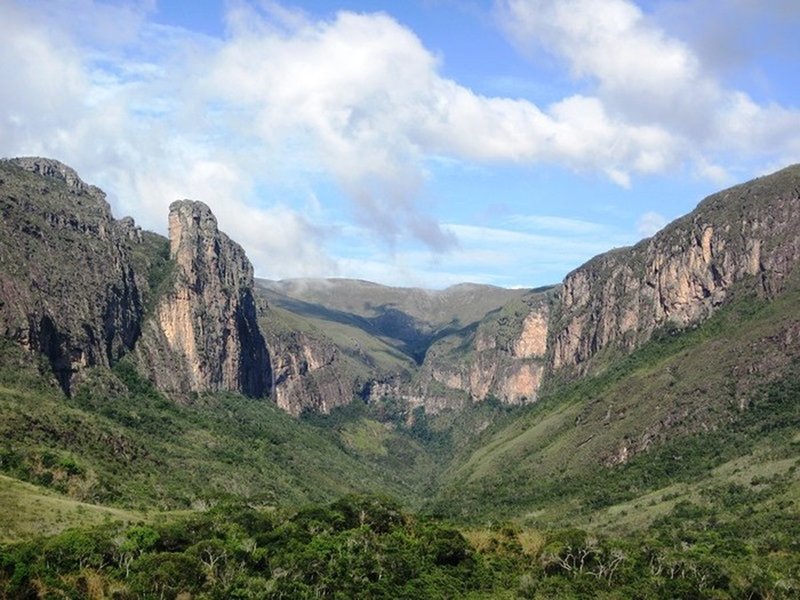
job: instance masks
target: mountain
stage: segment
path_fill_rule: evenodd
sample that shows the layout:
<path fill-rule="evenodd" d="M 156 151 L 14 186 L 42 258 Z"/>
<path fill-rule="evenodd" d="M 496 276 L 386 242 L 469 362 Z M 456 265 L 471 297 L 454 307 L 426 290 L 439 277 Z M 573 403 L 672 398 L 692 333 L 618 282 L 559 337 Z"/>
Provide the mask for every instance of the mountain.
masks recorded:
<path fill-rule="evenodd" d="M 146 275 L 149 265 L 147 261 L 140 261 L 142 268 L 135 271 L 131 266 L 138 260 L 133 247 L 143 247 L 151 243 L 151 237 L 137 229 L 131 219 L 113 220 L 104 192 L 84 183 L 72 169 L 56 161 L 28 158 L 0 162 L 0 194 L 2 198 L 2 219 L 0 223 L 0 333 L 32 352 L 39 353 L 46 357 L 61 388 L 68 394 L 81 367 L 92 365 L 110 366 L 132 349 L 140 334 L 146 297 L 150 291 Z"/>
<path fill-rule="evenodd" d="M 799 167 L 795 166 L 711 196 L 690 213 L 634 247 L 617 249 L 597 257 L 570 273 L 561 285 L 537 290 L 510 290 L 467 283 L 439 291 L 389 287 L 355 280 L 256 280 L 243 248 L 218 229 L 215 218 L 204 204 L 183 199 L 169 207 L 169 240 L 137 228 L 131 219 L 114 220 L 102 191 L 83 182 L 71 168 L 50 159 L 24 158 L 0 162 L 3 222 L 0 320 L 3 336 L 47 360 L 62 390 L 70 395 L 88 367 L 110 368 L 123 360 L 175 401 L 186 403 L 197 393 L 227 391 L 270 400 L 292 415 L 330 411 L 354 402 L 397 403 L 406 423 L 412 424 L 420 410 L 430 415 L 465 408 L 492 397 L 508 405 L 533 403 L 544 393 L 589 375 L 598 375 L 653 338 L 696 327 L 741 295 L 751 294 L 768 303 L 780 298 L 791 281 L 800 251 Z M 666 410 L 650 411 L 654 421 L 636 434 L 649 440 L 683 420 Z M 649 442 L 639 440 L 620 453 L 646 448 Z"/>
<path fill-rule="evenodd" d="M 170 392 L 239 391 L 249 397 L 263 397 L 270 390 L 270 364 L 266 346 L 257 322 L 257 312 L 253 289 L 253 269 L 242 248 L 217 228 L 217 223 L 209 208 L 202 203 L 185 200 L 174 202 L 169 208 L 169 235 L 171 270 L 155 304 L 151 318 L 147 320 L 142 341 L 137 347 L 138 363 L 159 389 Z"/>
<path fill-rule="evenodd" d="M 633 247 L 617 249 L 597 257 L 570 273 L 561 285 L 546 290 L 509 292 L 485 287 L 460 286 L 436 293 L 384 287 L 366 282 L 344 280 L 261 282 L 257 285 L 270 304 L 312 322 L 317 333 L 328 340 L 328 358 L 307 362 L 336 371 L 333 348 L 367 366 L 366 370 L 340 366 L 334 391 L 323 385 L 336 405 L 344 404 L 351 392 L 376 400 L 394 397 L 432 413 L 493 397 L 508 403 L 535 402 L 543 386 L 597 372 L 639 347 L 662 330 L 691 328 L 711 316 L 738 288 L 748 287 L 768 300 L 779 295 L 798 258 L 798 167 L 791 167 L 773 175 L 723 191 L 704 200 L 695 211 Z M 295 413 L 307 409 L 300 401 L 285 401 Z M 301 377 L 294 373 L 295 390 L 302 390 Z M 417 370 L 403 360 L 405 355 L 418 364 Z M 355 371 L 354 386 L 343 383 Z M 376 370 L 378 356 L 388 359 Z M 318 399 L 310 407 L 323 405 Z"/>
<path fill-rule="evenodd" d="M 461 335 L 522 291 L 466 284 L 438 292 L 393 288 L 352 281 L 253 282 L 253 269 L 240 246 L 218 230 L 215 218 L 203 203 L 181 200 L 170 205 L 169 240 L 137 228 L 131 219 L 114 220 L 101 190 L 84 183 L 72 169 L 51 159 L 25 158 L 2 161 L 3 247 L 0 256 L 8 267 L 0 274 L 3 292 L 0 313 L 3 336 L 48 357 L 54 374 L 68 395 L 85 367 L 110 367 L 126 356 L 157 388 L 183 403 L 194 392 L 237 391 L 252 397 L 265 397 L 273 387 L 276 404 L 291 413 L 329 410 L 368 395 L 375 383 L 412 381 L 430 345 L 444 336 Z"/>
<path fill-rule="evenodd" d="M 103 193 L 57 160 L 26 158 L 0 161 L 0 593 L 10 597 L 302 597 L 371 594 L 384 597 L 602 597 L 793 598 L 800 592 L 798 532 L 800 496 L 800 167 L 796 166 L 713 195 L 650 239 L 597 256 L 551 288 L 511 290 L 468 284 L 433 292 L 347 280 L 258 281 L 241 247 L 219 229 L 207 205 L 182 199 L 169 207 L 169 239 L 138 229 L 132 219 L 113 219 Z M 386 494 L 423 514 L 410 515 Z"/>
<path fill-rule="evenodd" d="M 763 464 L 770 459 L 753 457 L 760 443 L 782 457 L 798 455 L 789 440 L 800 423 L 800 269 L 800 168 L 795 166 L 711 196 L 690 213 L 638 245 L 601 254 L 568 275 L 557 294 L 548 327 L 547 372 L 540 392 L 545 400 L 505 427 L 499 426 L 447 469 L 434 506 L 447 513 L 528 515 L 532 509 L 560 512 L 564 503 L 579 502 L 586 511 L 596 495 L 612 503 L 636 497 L 682 477 L 689 479 L 704 475 L 697 466 L 712 469 L 737 459 Z"/>
<path fill-rule="evenodd" d="M 800 224 L 800 169 L 796 166 L 724 191 L 707 198 L 691 213 L 669 225 L 653 237 L 634 246 L 601 255 L 569 274 L 564 281 L 562 298 L 552 331 L 552 367 L 554 371 L 570 370 L 586 373 L 595 355 L 606 349 L 616 348 L 627 352 L 649 339 L 657 328 L 666 326 L 684 328 L 705 319 L 724 303 L 737 284 L 746 283 L 767 299 L 779 294 L 793 271 L 800 256 L 800 240 L 797 235 Z"/>
<path fill-rule="evenodd" d="M 434 395 L 418 390 L 419 385 L 429 388 L 435 381 L 426 369 L 431 351 L 444 339 L 462 339 L 477 328 L 480 322 L 512 300 L 526 296 L 527 290 L 508 290 L 486 285 L 462 284 L 439 291 L 410 288 L 394 288 L 363 281 L 336 279 L 321 280 L 306 279 L 282 281 L 257 280 L 257 294 L 262 296 L 270 307 L 261 324 L 270 343 L 276 368 L 275 395 L 278 405 L 294 415 L 309 410 L 327 412 L 332 408 L 350 403 L 354 397 L 377 400 L 395 390 L 414 400 L 411 407 L 422 406 L 429 411 L 436 410 Z M 444 401 L 445 406 L 461 405 L 467 397 L 462 390 L 453 390 Z"/>
<path fill-rule="evenodd" d="M 217 230 L 215 218 L 202 203 L 176 202 L 170 208 L 170 241 L 138 229 L 130 218 L 114 221 L 102 191 L 84 183 L 72 169 L 52 159 L 24 158 L 0 162 L 0 191 L 3 215 L 1 259 L 6 266 L 0 273 L 0 322 L 4 336 L 47 358 L 62 389 L 68 395 L 87 367 L 110 367 L 135 351 L 139 366 L 163 391 L 181 393 L 218 390 L 239 391 L 252 396 L 262 396 L 268 391 L 269 367 L 266 349 L 256 321 L 252 267 L 239 246 Z"/>

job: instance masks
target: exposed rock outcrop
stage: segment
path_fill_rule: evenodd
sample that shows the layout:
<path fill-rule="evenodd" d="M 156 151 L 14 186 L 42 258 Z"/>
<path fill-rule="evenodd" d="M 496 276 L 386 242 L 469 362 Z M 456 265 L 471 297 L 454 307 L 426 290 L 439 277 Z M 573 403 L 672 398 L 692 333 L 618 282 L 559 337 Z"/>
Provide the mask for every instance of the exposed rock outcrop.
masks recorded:
<path fill-rule="evenodd" d="M 463 391 L 473 400 L 479 401 L 491 396 L 505 403 L 516 404 L 535 401 L 545 372 L 551 292 L 532 293 L 509 303 L 498 312 L 489 316 L 480 323 L 474 333 L 465 338 L 454 336 L 441 340 L 428 351 L 419 379 L 424 390 L 430 387 L 424 383 L 430 381 L 449 388 Z"/>
<path fill-rule="evenodd" d="M 136 228 L 131 219 L 124 222 L 114 221 L 102 190 L 83 182 L 74 170 L 55 160 L 36 158 L 0 160 L 0 334 L 46 356 L 62 389 L 69 394 L 75 377 L 83 367 L 96 365 L 109 366 L 132 349 L 139 336 L 143 309 L 142 297 L 147 291 L 147 283 L 136 277 L 131 265 L 132 250 L 141 239 L 136 237 Z"/>
<path fill-rule="evenodd" d="M 778 291 L 800 257 L 800 167 L 796 166 L 719 193 L 704 200 L 695 211 L 676 221 L 654 236 L 630 248 L 617 250 L 598 256 L 566 276 L 557 315 L 552 325 L 552 369 L 584 373 L 589 367 L 591 358 L 602 349 L 611 347 L 629 351 L 649 339 L 655 330 L 664 326 L 686 327 L 707 317 L 722 304 L 737 283 L 749 281 L 768 297 Z"/>
<path fill-rule="evenodd" d="M 273 385 L 273 399 L 279 407 L 290 414 L 297 416 L 305 412 L 328 413 L 334 408 L 349 404 L 361 391 L 362 380 L 357 370 L 334 344 L 300 331 L 285 331 L 278 333 L 266 327 L 272 363 Z"/>
<path fill-rule="evenodd" d="M 536 401 L 543 381 L 550 377 L 572 378 L 602 367 L 598 354 L 628 353 L 650 339 L 659 328 L 692 326 L 711 315 L 739 286 L 754 289 L 767 299 L 779 293 L 800 258 L 800 167 L 796 166 L 709 197 L 694 211 L 638 245 L 602 254 L 569 274 L 560 288 L 526 292 L 466 284 L 437 292 L 388 287 L 356 281 L 263 283 L 261 291 L 280 307 L 266 309 L 254 295 L 253 270 L 242 248 L 220 231 L 207 205 L 187 200 L 172 203 L 169 216 L 169 240 L 140 230 L 130 218 L 114 221 L 102 190 L 83 182 L 73 169 L 49 159 L 23 158 L 0 162 L 0 335 L 46 356 L 61 387 L 69 393 L 83 366 L 110 366 L 130 352 L 161 391 L 173 392 L 236 391 L 259 398 L 273 390 L 276 404 L 291 414 L 326 412 L 362 396 L 372 401 L 387 397 L 403 398 L 410 407 L 435 412 L 491 397 L 510 404 Z"/>
<path fill-rule="evenodd" d="M 414 384 L 374 387 L 378 393 L 392 393 L 406 399 L 426 398 L 425 407 L 455 407 L 458 401 L 441 390 L 460 390 L 476 401 L 492 395 L 509 404 L 536 400 L 543 381 L 549 377 L 569 378 L 588 373 L 600 351 L 629 352 L 651 339 L 656 330 L 666 327 L 681 329 L 706 319 L 727 300 L 738 285 L 755 289 L 767 298 L 777 294 L 800 258 L 800 167 L 796 166 L 721 192 L 704 200 L 695 211 L 633 247 L 614 250 L 598 256 L 568 275 L 559 290 L 554 289 L 551 301 L 520 306 L 515 299 L 498 314 L 488 316 L 471 336 L 449 335 L 431 346 Z"/>
<path fill-rule="evenodd" d="M 264 341 L 257 324 L 256 303 L 253 294 L 253 269 L 242 248 L 218 230 L 216 219 L 205 203 L 183 200 L 171 204 L 169 218 L 170 258 L 174 263 L 170 288 L 159 298 L 152 317 L 148 323 L 144 342 L 138 350 L 143 367 L 147 369 L 160 389 L 174 392 L 239 391 L 248 396 L 260 397 L 269 392 L 270 372 L 269 359 Z"/>

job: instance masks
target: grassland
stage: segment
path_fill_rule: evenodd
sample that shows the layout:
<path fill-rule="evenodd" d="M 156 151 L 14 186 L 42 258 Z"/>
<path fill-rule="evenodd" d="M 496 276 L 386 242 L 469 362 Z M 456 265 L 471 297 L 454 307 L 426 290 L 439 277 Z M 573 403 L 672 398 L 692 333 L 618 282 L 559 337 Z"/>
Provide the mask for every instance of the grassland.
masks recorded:
<path fill-rule="evenodd" d="M 751 471 L 757 472 L 763 461 L 753 452 L 778 453 L 780 461 L 800 456 L 796 443 L 786 436 L 800 428 L 800 361 L 791 344 L 776 352 L 775 340 L 790 338 L 800 327 L 800 297 L 794 288 L 770 304 L 744 291 L 739 298 L 704 324 L 690 331 L 665 332 L 635 353 L 608 363 L 606 370 L 580 381 L 551 387 L 542 400 L 506 423 L 496 423 L 484 432 L 470 453 L 462 454 L 443 474 L 440 495 L 431 505 L 434 510 L 464 518 L 537 515 L 555 521 L 650 493 L 678 482 L 698 481 L 725 463 L 750 456 Z"/>

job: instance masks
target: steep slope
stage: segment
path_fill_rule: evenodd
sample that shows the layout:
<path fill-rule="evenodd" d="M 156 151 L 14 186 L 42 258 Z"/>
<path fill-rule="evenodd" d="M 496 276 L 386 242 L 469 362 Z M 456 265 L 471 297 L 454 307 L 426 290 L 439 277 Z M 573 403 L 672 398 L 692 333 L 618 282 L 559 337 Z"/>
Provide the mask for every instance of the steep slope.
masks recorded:
<path fill-rule="evenodd" d="M 102 190 L 84 183 L 72 169 L 54 160 L 34 158 L 0 160 L 0 335 L 14 340 L 29 350 L 46 356 L 54 375 L 65 392 L 70 393 L 75 378 L 82 368 L 94 365 L 109 366 L 132 349 L 139 336 L 148 287 L 146 263 L 141 277 L 132 268 L 134 248 L 143 244 L 142 232 L 128 219 L 114 221 Z"/>
<path fill-rule="evenodd" d="M 359 329 L 390 344 L 420 364 L 430 344 L 438 338 L 473 325 L 507 302 L 523 294 L 525 290 L 510 290 L 487 285 L 461 284 L 441 290 L 390 287 L 364 281 L 343 279 L 299 279 L 280 281 L 258 280 L 258 286 L 270 303 L 308 318 L 345 324 Z"/>
<path fill-rule="evenodd" d="M 568 381 L 604 367 L 647 342 L 660 328 L 683 328 L 698 324 L 724 305 L 733 288 L 740 282 L 768 298 L 778 294 L 800 255 L 800 201 L 800 167 L 795 166 L 719 193 L 703 201 L 695 211 L 633 247 L 618 249 L 596 257 L 567 276 L 561 287 L 542 293 L 466 285 L 438 292 L 392 288 L 353 280 L 259 282 L 259 287 L 271 303 L 315 323 L 323 333 L 337 329 L 333 345 L 351 356 L 364 355 L 358 338 L 377 338 L 414 359 L 421 367 L 370 371 L 366 388 L 360 378 L 356 385 L 337 386 L 335 406 L 345 403 L 346 390 L 365 389 L 369 400 L 396 399 L 434 413 L 493 397 L 512 404 L 537 400 L 542 384 Z M 295 367 L 294 396 L 302 395 L 304 378 Z M 309 406 L 325 406 L 321 399 Z M 334 361 L 329 350 L 325 363 Z M 306 363 L 322 364 L 318 358 Z"/>
<path fill-rule="evenodd" d="M 552 370 L 570 373 L 586 373 L 595 354 L 608 347 L 628 352 L 650 338 L 655 330 L 666 325 L 682 328 L 705 319 L 724 303 L 735 283 L 747 280 L 765 296 L 771 297 L 780 291 L 800 258 L 800 166 L 792 166 L 776 173 L 729 189 L 705 199 L 693 212 L 671 224 L 653 237 L 627 249 L 621 249 L 598 256 L 565 277 L 560 303 L 552 325 Z"/>
<path fill-rule="evenodd" d="M 800 420 L 800 282 L 796 275 L 782 281 L 785 289 L 769 301 L 742 285 L 728 291 L 728 302 L 709 319 L 696 327 L 685 331 L 663 330 L 629 356 L 616 359 L 603 372 L 546 390 L 540 403 L 526 409 L 522 416 L 475 441 L 471 451 L 461 456 L 445 475 L 435 506 L 445 512 L 472 516 L 502 513 L 518 516 L 534 513 L 548 519 L 635 498 L 679 481 L 698 481 L 713 467 L 760 449 L 765 460 L 800 457 L 796 436 Z"/>
<path fill-rule="evenodd" d="M 379 339 L 364 333 L 359 329 L 336 323 L 320 323 L 271 305 L 262 311 L 259 322 L 268 344 L 271 356 L 273 380 L 273 398 L 279 407 L 295 416 L 308 412 L 329 413 L 332 409 L 350 404 L 355 398 L 363 395 L 365 384 L 385 367 L 406 370 L 414 368 L 413 362 L 401 353 Z"/>
<path fill-rule="evenodd" d="M 260 321 L 273 357 L 275 395 L 278 405 L 295 415 L 306 411 L 329 412 L 332 408 L 350 403 L 357 396 L 377 403 L 386 398 L 399 399 L 406 403 L 407 415 L 419 406 L 430 412 L 463 406 L 470 396 L 468 387 L 446 387 L 430 374 L 442 372 L 427 367 L 430 355 L 442 356 L 442 351 L 431 352 L 444 340 L 469 344 L 479 323 L 507 303 L 527 296 L 526 290 L 507 290 L 490 286 L 464 284 L 439 291 L 389 287 L 362 281 L 334 279 L 320 280 L 257 281 L 257 291 L 271 306 Z M 486 398 L 488 388 L 495 389 L 502 374 L 480 383 L 483 388 L 473 395 L 478 399 Z M 504 374 L 504 367 L 492 367 Z"/>
<path fill-rule="evenodd" d="M 430 347 L 417 378 L 421 397 L 436 396 L 436 388 L 460 391 L 475 402 L 492 396 L 509 405 L 535 401 L 546 369 L 548 321 L 555 289 L 532 291 L 513 299 L 497 310 L 491 312 L 475 326 L 441 338 Z"/>
<path fill-rule="evenodd" d="M 544 401 L 518 420 L 489 434 L 450 468 L 436 506 L 446 511 L 461 505 L 466 514 L 494 513 L 501 507 L 510 514 L 523 514 L 536 508 L 553 510 L 553 502 L 591 502 L 590 487 L 612 486 L 616 477 L 632 490 L 645 490 L 670 481 L 627 466 L 649 464 L 657 473 L 682 471 L 663 454 L 668 448 L 679 461 L 682 448 L 700 447 L 707 452 L 706 440 L 737 440 L 734 448 L 717 449 L 703 458 L 709 466 L 751 451 L 754 438 L 796 457 L 797 450 L 781 436 L 799 425 L 797 393 L 790 392 L 772 415 L 770 400 L 774 385 L 797 390 L 800 368 L 800 167 L 796 166 L 708 197 L 694 212 L 633 247 L 615 250 L 597 257 L 568 275 L 553 303 L 548 345 L 548 380 L 540 392 Z M 637 473 L 638 481 L 620 473 Z"/>
<path fill-rule="evenodd" d="M 144 338 L 137 348 L 141 367 L 147 371 L 159 389 L 175 392 L 239 391 L 251 397 L 263 397 L 270 388 L 270 367 L 265 343 L 257 322 L 256 302 L 253 293 L 253 269 L 242 248 L 218 229 L 216 219 L 204 203 L 182 200 L 171 204 L 169 218 L 170 258 L 174 264 L 171 275 L 171 286 L 160 295 L 152 317 L 147 323 Z"/>
<path fill-rule="evenodd" d="M 180 394 L 214 390 L 239 391 L 257 398 L 267 394 L 271 377 L 266 347 L 258 327 L 252 268 L 240 246 L 218 231 L 214 217 L 204 204 L 187 201 L 173 203 L 170 214 L 170 240 L 138 229 L 131 218 L 114 220 L 102 191 L 83 182 L 71 168 L 51 159 L 22 158 L 0 161 L 0 301 L 0 335 L 47 357 L 52 371 L 63 391 L 69 395 L 87 367 L 110 367 L 135 350 L 142 372 L 147 372 L 160 389 Z"/>
<path fill-rule="evenodd" d="M 379 492 L 402 498 L 407 504 L 419 504 L 419 484 L 429 479 L 430 464 L 420 446 L 385 427 L 384 442 L 402 453 L 402 459 L 389 455 L 375 457 L 348 443 L 336 428 L 296 419 L 268 402 L 230 393 L 198 394 L 189 407 L 169 400 L 136 372 L 126 358 L 111 371 L 103 367 L 87 368 L 71 397 L 65 397 L 54 383 L 42 376 L 35 357 L 14 343 L 0 340 L 0 470 L 6 475 L 53 490 L 75 500 L 110 506 L 149 509 L 202 508 L 227 499 L 239 499 L 262 505 L 296 505 L 335 498 L 351 492 Z"/>

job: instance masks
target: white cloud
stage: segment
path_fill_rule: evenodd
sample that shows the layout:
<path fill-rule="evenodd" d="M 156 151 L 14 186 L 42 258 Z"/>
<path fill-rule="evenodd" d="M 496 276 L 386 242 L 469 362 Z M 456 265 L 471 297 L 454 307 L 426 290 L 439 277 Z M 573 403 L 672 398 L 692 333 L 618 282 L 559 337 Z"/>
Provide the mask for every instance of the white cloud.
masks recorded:
<path fill-rule="evenodd" d="M 664 33 L 630 2 L 587 0 L 500 3 L 509 30 L 521 44 L 534 40 L 565 60 L 575 76 L 593 86 L 543 107 L 526 100 L 481 95 L 441 75 L 440 61 L 413 32 L 386 14 L 341 13 L 326 21 L 271 3 L 230 3 L 225 37 L 217 39 L 151 23 L 153 2 L 105 3 L 77 0 L 74 19 L 67 18 L 63 2 L 41 0 L 0 2 L 0 68 L 5 80 L 0 92 L 0 155 L 41 154 L 60 158 L 108 191 L 116 213 L 133 213 L 144 226 L 164 231 L 168 204 L 178 197 L 191 197 L 209 203 L 223 227 L 242 243 L 262 276 L 319 275 L 349 271 L 344 257 L 331 257 L 329 213 L 304 214 L 307 199 L 317 184 L 334 185 L 351 200 L 350 215 L 366 231 L 385 240 L 401 272 L 410 240 L 443 255 L 440 265 L 464 259 L 496 260 L 487 241 L 507 235 L 513 252 L 528 244 L 542 254 L 553 251 L 556 235 L 534 238 L 484 231 L 485 245 L 467 230 L 439 225 L 418 201 L 434 160 L 483 164 L 557 164 L 581 171 L 601 173 L 624 188 L 633 185 L 636 174 L 662 173 L 690 158 L 702 175 L 721 178 L 730 170 L 726 156 L 800 155 L 797 111 L 775 105 L 762 106 L 743 93 L 727 91 L 715 82 L 688 46 Z M 416 257 L 412 268 L 424 268 Z"/>
<path fill-rule="evenodd" d="M 393 285 L 424 287 L 441 287 L 465 281 L 509 287 L 526 287 L 559 283 L 565 274 L 590 258 L 613 247 L 630 245 L 639 239 L 633 233 L 610 226 L 577 219 L 545 216 L 511 216 L 500 226 L 492 227 L 455 223 L 442 224 L 442 228 L 457 238 L 458 246 L 448 253 L 436 255 L 410 248 L 401 248 L 389 255 L 375 252 L 366 241 L 366 230 L 344 224 L 339 231 L 350 256 L 337 256 L 338 276 L 370 279 Z"/>
<path fill-rule="evenodd" d="M 630 122 L 649 123 L 655 121 L 685 130 L 687 126 L 704 126 L 703 121 L 693 122 L 699 106 L 701 113 L 715 104 L 719 91 L 715 83 L 702 76 L 700 63 L 687 46 L 678 40 L 667 37 L 662 31 L 647 21 L 639 8 L 628 0 L 508 0 L 501 3 L 504 24 L 515 40 L 524 47 L 534 42 L 567 59 L 574 77 L 595 79 L 598 85 L 598 94 L 611 111 L 623 115 Z"/>
<path fill-rule="evenodd" d="M 724 76 L 744 70 L 751 82 L 773 86 L 766 79 L 759 63 L 781 61 L 792 60 L 800 54 L 800 43 L 796 34 L 800 21 L 800 4 L 795 0 L 728 0 L 722 10 L 719 0 L 671 0 L 667 2 L 658 2 L 651 6 L 654 18 L 667 29 L 687 41 L 706 67 Z"/>
<path fill-rule="evenodd" d="M 718 177 L 724 167 L 706 168 L 724 155 L 730 160 L 732 149 L 738 153 L 738 166 L 749 160 L 763 161 L 765 156 L 780 156 L 787 162 L 800 157 L 796 132 L 800 124 L 800 111 L 773 105 L 759 105 L 742 91 L 725 89 L 688 44 L 669 35 L 631 0 L 498 0 L 496 4 L 500 21 L 512 40 L 523 50 L 538 49 L 557 56 L 565 62 L 575 78 L 594 87 L 597 114 L 607 115 L 617 127 L 642 127 L 661 139 L 664 148 L 638 140 L 642 150 L 629 168 L 605 167 L 610 177 L 622 185 L 627 185 L 629 172 L 662 172 L 688 158 L 699 165 L 697 172 Z"/>
<path fill-rule="evenodd" d="M 599 223 L 579 219 L 542 215 L 514 215 L 507 219 L 510 225 L 533 231 L 547 231 L 564 235 L 596 235 L 601 234 L 609 228 L 606 225 Z"/>
<path fill-rule="evenodd" d="M 662 214 L 650 211 L 642 214 L 637 223 L 637 232 L 643 238 L 652 236 L 663 228 L 669 222 Z"/>

